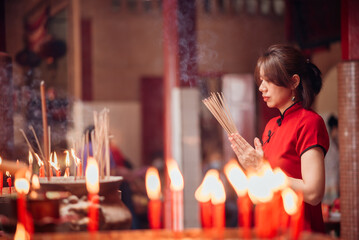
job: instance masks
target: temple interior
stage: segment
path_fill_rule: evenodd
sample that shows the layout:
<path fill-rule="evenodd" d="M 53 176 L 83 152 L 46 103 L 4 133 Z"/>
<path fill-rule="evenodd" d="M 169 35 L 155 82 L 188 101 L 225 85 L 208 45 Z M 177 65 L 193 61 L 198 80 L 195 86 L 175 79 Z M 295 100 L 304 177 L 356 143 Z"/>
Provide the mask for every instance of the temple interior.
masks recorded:
<path fill-rule="evenodd" d="M 37 197 L 31 196 L 35 188 L 32 179 L 30 193 L 26 195 L 28 208 L 25 212 L 44 212 L 33 217 L 32 236 L 36 239 L 55 239 L 64 232 L 82 232 L 80 239 L 88 239 L 92 217 L 87 225 L 62 223 L 55 227 L 51 224 L 37 225 L 52 208 L 59 210 L 58 217 L 71 215 L 71 204 L 76 204 L 77 218 L 87 218 L 87 209 L 83 214 L 80 207 L 87 204 L 87 199 L 80 198 L 82 193 L 92 201 L 100 201 L 101 210 L 94 228 L 103 232 L 113 231 L 120 237 L 156 238 L 148 229 L 183 231 L 182 238 L 212 239 L 211 235 L 203 236 L 196 231 L 204 227 L 195 193 L 209 169 L 217 170 L 223 182 L 226 198 L 224 206 L 225 218 L 223 239 L 239 238 L 232 230 L 238 228 L 239 210 L 236 192 L 226 178 L 224 171 L 226 164 L 236 158 L 226 133 L 202 101 L 214 93 L 223 93 L 238 131 L 249 144 L 253 146 L 253 138 L 261 136 L 268 121 L 279 114 L 278 110 L 268 108 L 262 98 L 254 79 L 254 71 L 259 55 L 271 45 L 282 43 L 295 45 L 321 72 L 324 86 L 311 107 L 324 119 L 328 131 L 335 142 L 330 153 L 335 162 L 326 165 L 326 183 L 332 187 L 321 203 L 326 231 L 319 239 L 359 239 L 359 184 L 358 121 L 359 31 L 358 2 L 354 0 L 161 0 L 0 0 L 0 130 L 0 157 L 5 161 L 30 166 L 32 175 L 39 175 L 40 191 L 51 203 L 44 201 L 43 209 L 36 207 Z M 15 204 L 19 217 L 20 208 L 14 199 L 21 199 L 21 190 L 11 190 L 15 181 L 15 173 L 7 176 L 6 169 L 2 169 L 0 202 L 2 209 Z M 99 197 L 94 197 L 90 190 L 85 190 L 85 175 L 92 160 L 89 156 L 98 157 L 100 184 Z M 146 177 L 149 169 L 155 169 L 160 176 L 162 210 L 149 198 Z M 15 233 L 16 222 L 11 222 L 14 212 L 0 210 L 0 239 L 11 239 Z M 168 170 L 173 161 L 183 176 L 184 187 L 179 198 L 171 189 Z M 121 189 L 119 199 L 104 191 L 108 188 L 116 193 Z M 173 238 L 172 233 L 161 232 L 159 238 Z M 45 193 L 54 191 L 60 193 L 51 200 Z M 174 211 L 171 204 L 177 200 L 181 202 Z M 126 230 L 144 231 L 133 235 Z M 114 189 L 110 182 L 110 175 L 114 180 Z M 55 184 L 51 184 L 50 175 L 54 177 Z M 270 238 L 277 239 L 280 235 L 273 234 Z M 54 185 L 63 185 L 58 189 L 53 189 Z M 80 194 L 76 184 L 83 188 Z M 179 214 L 179 223 L 173 220 Z M 160 223 L 156 223 L 157 212 Z"/>

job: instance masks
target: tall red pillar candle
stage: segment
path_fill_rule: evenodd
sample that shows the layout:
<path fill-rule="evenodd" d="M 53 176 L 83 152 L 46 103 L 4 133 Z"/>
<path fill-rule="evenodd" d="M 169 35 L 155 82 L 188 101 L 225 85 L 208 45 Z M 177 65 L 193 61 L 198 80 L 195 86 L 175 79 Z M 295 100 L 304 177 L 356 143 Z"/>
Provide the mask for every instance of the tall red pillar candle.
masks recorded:
<path fill-rule="evenodd" d="M 238 226 L 242 229 L 243 233 L 244 238 L 249 238 L 251 234 L 252 213 L 253 204 L 252 203 L 247 193 L 242 196 L 238 196 L 237 202 L 238 212 Z"/>
<path fill-rule="evenodd" d="M 291 217 L 290 223 L 291 231 L 291 238 L 292 240 L 296 240 L 300 238 L 299 237 L 304 228 L 304 206 L 303 197 L 302 193 L 298 193 L 297 210 Z"/>
<path fill-rule="evenodd" d="M 151 229 L 160 229 L 162 226 L 162 211 L 161 190 L 161 186 L 159 174 L 157 169 L 153 167 L 149 167 L 146 172 L 145 181 L 146 187 L 146 191 L 149 199 L 148 208 L 148 217 L 149 225 Z"/>
<path fill-rule="evenodd" d="M 30 186 L 28 181 L 25 178 L 15 179 L 15 188 L 17 192 L 17 212 L 18 222 L 22 223 L 25 226 L 27 226 L 26 221 L 27 212 L 26 211 L 26 194 L 28 193 Z"/>
<path fill-rule="evenodd" d="M 211 192 L 212 186 L 211 182 L 218 178 L 218 171 L 213 169 L 212 169 L 208 171 L 207 171 L 200 185 L 196 190 L 195 193 L 195 197 L 196 199 L 199 203 L 199 211 L 201 224 L 202 228 L 203 228 L 207 229 L 212 228 L 213 224 L 212 223 L 212 211 Z"/>
<path fill-rule="evenodd" d="M 89 200 L 88 215 L 89 218 L 88 229 L 90 232 L 94 232 L 98 230 L 99 226 L 99 217 L 98 219 L 99 214 L 98 209 L 99 199 L 98 195 L 99 189 L 99 170 L 97 162 L 94 158 L 90 157 L 88 159 L 86 170 L 86 187 L 89 194 L 88 195 Z"/>
<path fill-rule="evenodd" d="M 224 186 L 222 182 L 219 177 L 218 173 L 217 178 L 213 183 L 213 186 L 211 200 L 213 206 L 212 209 L 212 217 L 213 228 L 220 232 L 225 229 L 225 204 L 226 196 Z"/>
<path fill-rule="evenodd" d="M 178 191 L 173 191 L 171 192 L 172 198 L 172 218 L 173 216 L 172 222 L 172 226 L 174 231 L 182 231 L 184 228 L 184 218 L 183 199 L 183 191 L 181 190 L 176 190 Z"/>
<path fill-rule="evenodd" d="M 12 181 L 10 173 L 7 171 L 6 170 L 7 182 L 9 189 L 9 194 L 11 194 Z"/>
<path fill-rule="evenodd" d="M 172 159 L 170 159 L 166 161 L 167 167 L 168 175 L 170 179 L 171 201 L 172 221 L 172 230 L 178 232 L 178 231 L 182 231 L 184 228 L 184 219 L 183 198 L 183 194 L 184 182 L 183 177 L 180 171 L 176 161 Z"/>
<path fill-rule="evenodd" d="M 206 201 L 208 202 L 199 202 L 200 217 L 201 223 L 202 228 L 207 229 L 212 228 L 212 220 L 213 222 L 212 213 L 212 205 L 211 201 Z"/>
<path fill-rule="evenodd" d="M 159 199 L 155 199 L 151 200 L 151 198 L 148 203 L 148 213 L 149 227 L 152 229 L 161 229 L 162 225 L 162 217 L 161 219 L 162 213 L 162 201 Z"/>
<path fill-rule="evenodd" d="M 99 210 L 98 212 L 99 196 L 96 194 L 88 194 L 89 202 L 88 214 L 89 220 L 88 227 L 88 231 L 93 232 L 97 231 L 99 228 Z"/>

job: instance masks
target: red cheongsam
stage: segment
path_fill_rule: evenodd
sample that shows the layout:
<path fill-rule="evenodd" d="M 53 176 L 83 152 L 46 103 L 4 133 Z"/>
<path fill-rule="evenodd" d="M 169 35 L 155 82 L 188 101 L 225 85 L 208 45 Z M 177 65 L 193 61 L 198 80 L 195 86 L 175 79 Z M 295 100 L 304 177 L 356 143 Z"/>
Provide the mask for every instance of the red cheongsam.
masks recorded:
<path fill-rule="evenodd" d="M 273 168 L 279 167 L 290 177 L 300 179 L 302 179 L 301 168 L 301 155 L 311 148 L 320 147 L 323 151 L 325 155 L 329 147 L 329 138 L 324 121 L 318 114 L 311 110 L 307 110 L 303 108 L 300 102 L 294 104 L 284 111 L 283 115 L 271 119 L 266 126 L 262 138 L 264 154 L 265 159 L 268 160 Z M 305 222 L 304 226 L 305 230 L 320 232 L 324 232 L 324 226 L 321 208 L 321 203 L 315 206 L 305 203 L 304 209 L 305 213 Z"/>

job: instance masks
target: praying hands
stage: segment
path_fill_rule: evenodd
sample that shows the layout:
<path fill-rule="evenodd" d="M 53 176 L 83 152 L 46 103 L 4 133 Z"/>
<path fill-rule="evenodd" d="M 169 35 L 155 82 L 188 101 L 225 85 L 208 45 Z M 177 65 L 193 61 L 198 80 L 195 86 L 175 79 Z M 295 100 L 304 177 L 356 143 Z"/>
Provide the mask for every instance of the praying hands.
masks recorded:
<path fill-rule="evenodd" d="M 257 138 L 254 139 L 254 144 L 255 148 L 254 148 L 238 133 L 231 133 L 228 138 L 231 143 L 231 146 L 235 153 L 240 163 L 246 170 L 250 170 L 251 169 L 256 171 L 257 170 L 261 167 L 263 159 L 263 154 L 262 145 L 259 139 Z"/>

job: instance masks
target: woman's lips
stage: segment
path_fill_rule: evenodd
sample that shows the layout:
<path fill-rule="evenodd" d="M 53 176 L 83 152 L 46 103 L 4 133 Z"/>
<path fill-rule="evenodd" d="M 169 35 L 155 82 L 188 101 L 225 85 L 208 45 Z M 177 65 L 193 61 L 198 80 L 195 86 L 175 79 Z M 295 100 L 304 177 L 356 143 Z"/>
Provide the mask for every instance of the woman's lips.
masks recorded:
<path fill-rule="evenodd" d="M 266 103 L 268 101 L 269 97 L 263 97 L 263 99 Z"/>

